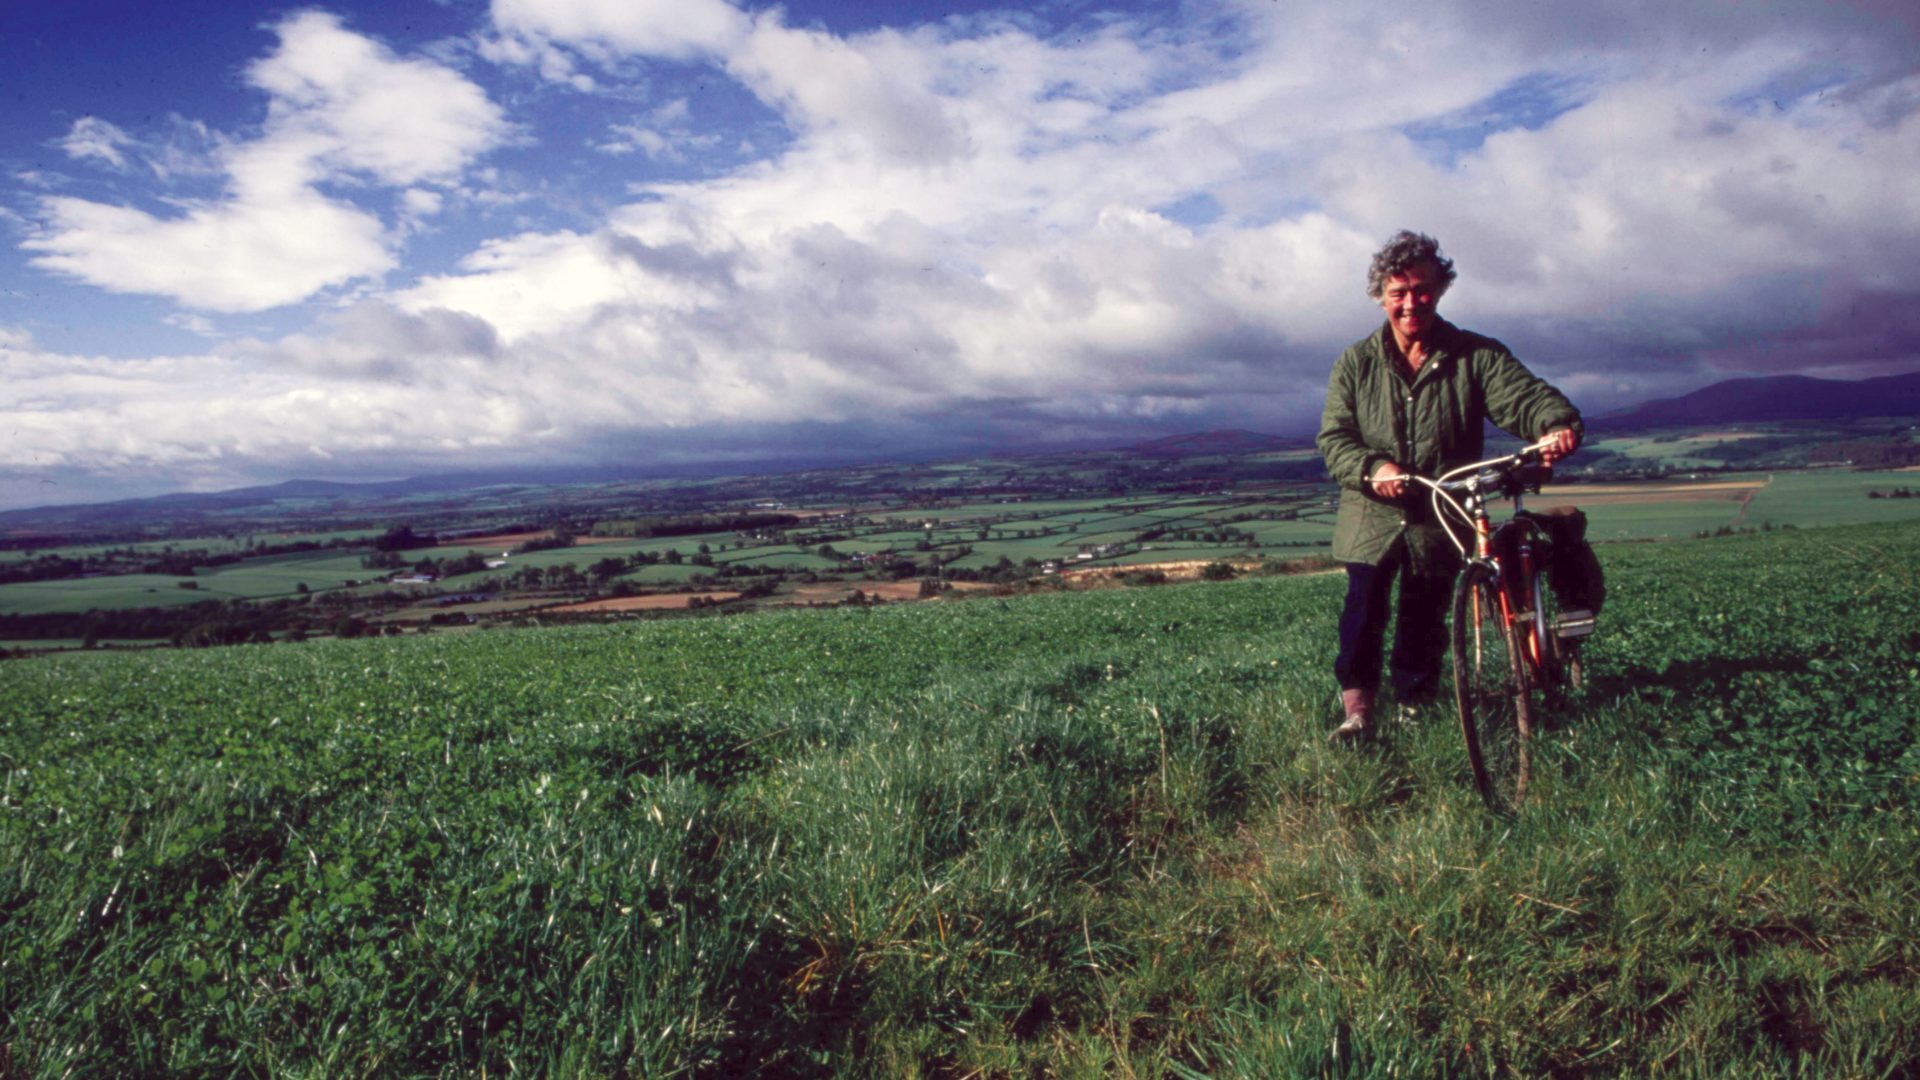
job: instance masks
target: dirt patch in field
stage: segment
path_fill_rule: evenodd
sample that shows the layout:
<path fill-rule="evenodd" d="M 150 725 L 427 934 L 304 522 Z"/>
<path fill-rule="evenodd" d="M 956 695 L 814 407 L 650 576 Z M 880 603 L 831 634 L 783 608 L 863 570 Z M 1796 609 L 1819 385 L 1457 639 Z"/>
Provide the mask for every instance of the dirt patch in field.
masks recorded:
<path fill-rule="evenodd" d="M 737 591 L 683 594 L 661 594 L 614 598 L 570 604 L 548 609 L 557 612 L 595 612 L 649 610 L 674 610 L 688 607 L 697 596 L 713 603 L 737 599 L 741 594 Z"/>
<path fill-rule="evenodd" d="M 1168 580 L 1189 580 L 1198 578 L 1204 567 L 1221 560 L 1181 560 L 1153 563 L 1144 563 L 1091 567 L 1082 569 L 1062 570 L 1060 576 L 1067 581 L 1082 582 L 1115 577 L 1131 573 L 1158 572 L 1164 574 Z M 1226 560 L 1240 572 L 1249 569 L 1248 565 Z"/>
<path fill-rule="evenodd" d="M 866 596 L 891 601 L 920 599 L 920 587 L 917 579 L 895 582 L 871 582 L 863 581 L 831 584 L 823 583 L 796 586 L 789 599 L 794 603 L 836 603 L 846 600 L 857 590 Z M 972 582 L 951 582 L 951 590 L 957 592 L 987 591 L 995 586 L 988 583 Z"/>
<path fill-rule="evenodd" d="M 1743 501 L 1767 486 L 1761 481 L 1731 481 L 1670 485 L 1599 485 L 1556 488 L 1535 497 L 1545 506 L 1573 505 L 1578 506 L 1646 504 L 1655 503 L 1701 501 Z"/>

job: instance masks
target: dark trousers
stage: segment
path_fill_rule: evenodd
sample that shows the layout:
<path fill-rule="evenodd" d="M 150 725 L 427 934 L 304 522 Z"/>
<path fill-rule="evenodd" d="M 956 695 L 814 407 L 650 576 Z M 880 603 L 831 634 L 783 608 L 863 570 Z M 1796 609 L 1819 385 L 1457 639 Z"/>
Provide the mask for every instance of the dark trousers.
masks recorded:
<path fill-rule="evenodd" d="M 1446 647 L 1446 616 L 1454 580 L 1451 572 L 1430 577 L 1412 574 L 1404 541 L 1394 545 L 1379 565 L 1347 563 L 1348 591 L 1339 626 L 1339 651 L 1334 668 L 1341 690 L 1378 688 L 1383 648 L 1395 578 L 1400 584 L 1394 642 L 1389 662 L 1391 683 L 1401 701 L 1421 701 L 1439 690 L 1440 662 Z"/>

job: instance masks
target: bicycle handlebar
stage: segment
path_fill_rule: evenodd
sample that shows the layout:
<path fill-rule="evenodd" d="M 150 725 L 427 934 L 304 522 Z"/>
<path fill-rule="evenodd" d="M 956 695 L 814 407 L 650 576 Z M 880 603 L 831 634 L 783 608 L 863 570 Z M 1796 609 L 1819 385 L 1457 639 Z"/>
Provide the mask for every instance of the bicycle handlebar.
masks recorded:
<path fill-rule="evenodd" d="M 1542 453 L 1550 440 L 1543 439 L 1513 454 L 1461 466 L 1447 471 L 1436 480 L 1409 474 L 1409 479 L 1430 487 L 1436 518 L 1462 556 L 1469 554 L 1466 545 L 1454 532 L 1445 512 L 1448 508 L 1471 527 L 1473 517 L 1454 495 L 1490 493 L 1504 497 L 1512 497 L 1529 490 L 1537 492 L 1550 469 Z"/>
<path fill-rule="evenodd" d="M 1451 480 L 1444 478 L 1456 475 L 1460 470 L 1452 470 L 1434 484 L 1441 490 L 1449 494 L 1491 490 L 1508 495 L 1515 491 L 1538 490 L 1549 470 L 1537 447 L 1531 447 L 1518 453 L 1464 467 L 1474 470 L 1473 475 L 1465 479 Z"/>

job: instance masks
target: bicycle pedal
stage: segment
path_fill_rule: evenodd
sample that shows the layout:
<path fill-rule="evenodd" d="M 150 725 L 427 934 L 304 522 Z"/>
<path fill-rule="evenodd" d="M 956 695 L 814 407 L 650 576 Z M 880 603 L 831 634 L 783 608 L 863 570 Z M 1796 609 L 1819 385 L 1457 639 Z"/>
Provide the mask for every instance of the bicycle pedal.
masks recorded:
<path fill-rule="evenodd" d="M 1592 634 L 1595 626 L 1595 613 L 1587 610 L 1563 611 L 1554 624 L 1554 632 L 1558 638 L 1565 639 L 1583 638 Z"/>

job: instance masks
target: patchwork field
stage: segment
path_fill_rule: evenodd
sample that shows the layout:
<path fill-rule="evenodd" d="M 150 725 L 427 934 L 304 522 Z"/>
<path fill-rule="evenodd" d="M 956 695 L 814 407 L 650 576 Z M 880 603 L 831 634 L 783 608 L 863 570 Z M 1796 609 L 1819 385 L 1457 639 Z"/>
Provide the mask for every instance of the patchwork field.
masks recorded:
<path fill-rule="evenodd" d="M 765 533 L 722 531 L 670 537 L 581 539 L 573 546 L 511 554 L 497 567 L 405 586 L 406 595 L 431 605 L 434 595 L 501 589 L 508 579 L 552 602 L 559 591 L 583 601 L 607 598 L 592 591 L 617 582 L 623 589 L 740 591 L 757 578 L 770 580 L 780 596 L 794 595 L 794 584 L 820 577 L 858 584 L 869 595 L 893 595 L 874 586 L 904 578 L 997 576 L 1002 580 L 1040 575 L 1046 564 L 1120 566 L 1183 560 L 1316 557 L 1325 553 L 1333 536 L 1333 488 L 1326 483 L 1266 484 L 1206 495 L 1144 495 L 1056 500 L 980 501 L 889 510 L 811 510 L 794 526 Z M 1538 510 L 1567 502 L 1588 511 L 1591 537 L 1598 542 L 1688 539 L 1717 531 L 1920 520 L 1920 500 L 1868 496 L 1916 484 L 1920 474 L 1823 469 L 1717 475 L 1713 478 L 1554 486 L 1529 501 Z M 478 552 L 493 560 L 549 533 L 520 530 L 402 552 L 402 570 L 368 568 L 365 549 L 331 549 L 261 556 L 175 574 L 96 574 L 0 584 L 0 615 L 25 616 L 182 607 L 213 601 L 287 600 L 329 592 L 367 602 L 394 589 L 381 580 L 420 562 L 454 562 Z M 96 545 L 58 550 L 72 559 L 107 550 Z M 611 559 L 623 564 L 588 581 L 588 570 Z M 249 550 L 237 539 L 213 541 L 224 552 Z M 76 628 L 47 636 L 74 637 Z"/>

